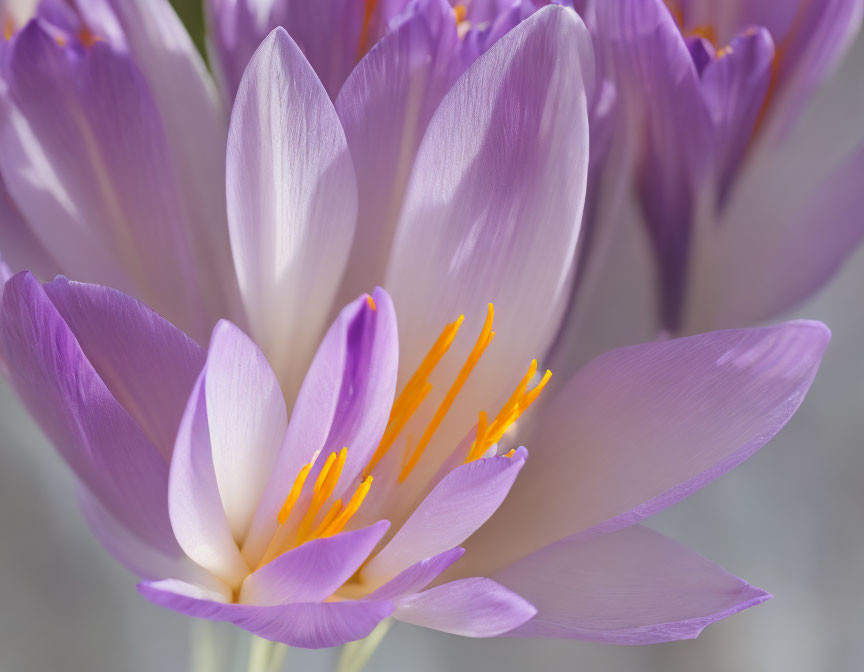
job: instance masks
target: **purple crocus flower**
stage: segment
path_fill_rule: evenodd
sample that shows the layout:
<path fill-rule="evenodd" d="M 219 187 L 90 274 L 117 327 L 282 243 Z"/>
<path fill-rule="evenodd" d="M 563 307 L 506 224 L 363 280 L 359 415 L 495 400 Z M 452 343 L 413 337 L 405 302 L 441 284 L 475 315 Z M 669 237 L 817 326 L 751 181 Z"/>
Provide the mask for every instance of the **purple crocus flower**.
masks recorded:
<path fill-rule="evenodd" d="M 458 408 L 481 401 L 464 386 L 468 376 L 481 376 L 483 354 L 495 350 L 492 309 L 442 403 L 424 410 L 424 401 L 465 326 L 461 318 L 445 326 L 421 360 L 404 363 L 393 304 L 383 289 L 361 297 L 344 308 L 323 338 L 289 414 L 275 373 L 254 343 L 229 321 L 216 325 L 208 353 L 144 305 L 114 290 L 58 279 L 43 286 L 25 272 L 7 282 L 0 311 L 0 346 L 17 390 L 78 478 L 83 508 L 96 535 L 110 552 L 144 580 L 139 591 L 157 604 L 197 617 L 231 622 L 260 636 L 302 647 L 328 647 L 363 637 L 386 617 L 465 636 L 549 636 L 638 644 L 693 637 L 709 624 L 769 597 L 692 552 L 634 523 L 684 497 L 745 459 L 776 433 L 799 405 L 815 373 L 829 334 L 819 323 L 795 322 L 769 328 L 721 332 L 611 351 L 583 368 L 521 429 L 513 423 L 537 399 L 550 377 L 509 364 L 523 379 L 496 407 L 469 408 L 477 424 L 461 426 L 462 440 L 450 443 L 441 421 Z M 532 441 L 536 454 L 529 460 L 521 441 Z"/>
<path fill-rule="evenodd" d="M 640 204 L 636 217 L 645 223 L 655 270 L 660 328 L 682 333 L 726 326 L 740 326 L 772 318 L 805 298 L 826 282 L 854 249 L 864 233 L 859 214 L 864 203 L 860 176 L 864 167 L 864 148 L 858 146 L 842 158 L 823 141 L 807 157 L 792 156 L 785 146 L 804 106 L 859 30 L 864 4 L 859 0 L 789 1 L 606 0 L 594 3 L 597 21 L 593 28 L 598 47 L 603 52 L 621 104 L 617 132 L 629 138 L 629 167 Z M 609 267 L 634 267 L 634 262 L 616 257 Z M 619 209 L 610 220 L 623 219 Z M 643 235 L 627 230 L 631 239 Z"/>

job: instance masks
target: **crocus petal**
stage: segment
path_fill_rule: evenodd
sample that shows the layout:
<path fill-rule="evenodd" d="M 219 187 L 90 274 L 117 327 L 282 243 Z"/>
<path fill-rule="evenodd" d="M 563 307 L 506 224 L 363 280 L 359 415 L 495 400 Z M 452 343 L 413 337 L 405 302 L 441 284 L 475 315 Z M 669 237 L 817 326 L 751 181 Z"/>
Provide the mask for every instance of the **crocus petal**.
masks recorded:
<path fill-rule="evenodd" d="M 732 330 L 618 349 L 596 358 L 573 377 L 556 398 L 541 410 L 524 439 L 542 453 L 526 470 L 497 514 L 472 538 L 466 560 L 472 573 L 484 573 L 566 536 L 603 523 L 595 532 L 613 530 L 633 523 L 684 498 L 745 460 L 777 433 L 800 405 L 815 375 L 831 334 L 822 323 L 800 321 L 763 329 Z"/>
<path fill-rule="evenodd" d="M 476 411 L 503 401 L 521 377 L 528 362 L 545 351 L 557 329 L 572 278 L 574 254 L 584 200 L 588 155 L 586 91 L 582 71 L 593 72 L 593 63 L 582 63 L 580 56 L 590 51 L 590 36 L 573 11 L 550 5 L 523 22 L 479 58 L 454 85 L 433 117 L 417 155 L 394 244 L 386 285 L 393 296 L 400 318 L 400 353 L 405 377 L 419 363 L 442 326 L 465 313 L 464 332 L 478 334 L 489 302 L 494 302 L 496 338 L 461 394 L 477 402 L 456 404 L 435 438 L 441 455 L 449 453 L 476 420 Z M 459 338 L 431 381 L 446 390 L 471 348 L 473 337 Z"/>
<path fill-rule="evenodd" d="M 518 637 L 551 637 L 581 639 L 619 644 L 648 644 L 696 637 L 707 625 L 769 599 L 770 595 L 729 574 L 700 555 L 646 528 L 634 526 L 597 538 L 563 540 L 520 560 L 494 575 L 495 580 L 521 595 L 537 608 L 537 616 L 507 635 Z"/>
<path fill-rule="evenodd" d="M 676 19 L 681 21 L 683 31 L 687 33 L 699 27 L 711 26 L 717 44 L 728 44 L 743 26 L 765 26 L 774 37 L 782 39 L 795 27 L 795 20 L 802 3 L 797 0 L 790 2 L 783 0 L 760 0 L 756 3 L 749 0 L 729 0 L 720 4 L 709 0 L 670 0 L 669 5 L 676 15 Z"/>
<path fill-rule="evenodd" d="M 311 5 L 310 3 L 289 0 L 281 3 L 275 15 L 275 25 L 283 26 L 302 49 L 324 86 L 331 99 L 335 99 L 343 82 L 354 67 L 362 52 L 358 53 L 367 3 L 353 0 L 328 0 Z"/>
<path fill-rule="evenodd" d="M 245 607 L 231 621 L 238 626 L 265 638 L 304 648 L 327 648 L 364 638 L 383 620 L 393 613 L 393 605 L 389 602 L 346 601 L 331 603 L 302 603 L 265 608 L 257 607 Z"/>
<path fill-rule="evenodd" d="M 419 592 L 446 570 L 464 554 L 464 548 L 457 547 L 431 557 L 421 560 L 405 570 L 369 595 L 368 600 L 388 600 Z"/>
<path fill-rule="evenodd" d="M 614 348 L 654 340 L 662 330 L 659 318 L 660 293 L 654 249 L 634 199 L 628 196 L 634 159 L 631 139 L 619 130 L 624 116 L 615 84 L 607 79 L 598 89 L 590 116 L 591 140 L 587 197 L 578 251 L 577 272 L 566 316 L 552 348 L 544 357 L 544 364 L 556 374 L 551 383 L 553 388 L 565 382 L 582 366 L 596 356 Z"/>
<path fill-rule="evenodd" d="M 168 577 L 195 583 L 210 581 L 210 575 L 189 560 L 182 552 L 179 546 L 175 546 L 175 553 L 170 555 L 151 546 L 121 523 L 83 486 L 79 488 L 79 501 L 86 520 L 94 535 L 108 552 L 125 567 L 139 577 L 146 580 L 155 580 Z"/>
<path fill-rule="evenodd" d="M 228 127 L 228 111 L 186 29 L 167 0 L 150 0 L 146 2 L 130 2 L 126 0 L 76 0 L 82 15 L 104 27 L 106 19 L 116 23 L 125 44 L 146 80 L 162 119 L 176 178 L 179 182 L 189 219 L 189 234 L 197 267 L 206 290 L 202 296 L 214 318 L 234 316 L 239 307 L 236 278 L 233 272 L 225 209 L 225 145 Z M 99 3 L 111 9 L 95 16 Z M 214 319 L 205 326 L 209 331 Z"/>
<path fill-rule="evenodd" d="M 129 57 L 99 42 L 77 56 L 59 44 L 34 20 L 16 38 L 8 62 L 9 95 L 23 118 L 8 104 L 2 143 L 2 169 L 9 191 L 46 250 L 71 276 L 132 290 L 172 320 L 194 331 L 204 328 L 199 286 L 188 234 L 188 223 L 177 189 L 166 138 L 159 115 L 145 80 Z"/>
<path fill-rule="evenodd" d="M 228 207 L 231 242 L 241 291 L 252 332 L 277 374 L 291 402 L 319 341 L 349 251 L 355 224 L 357 201 L 356 180 L 342 127 L 330 100 L 302 53 L 283 29 L 274 30 L 255 54 L 246 71 L 235 102 L 228 141 Z M 291 334 L 291 343 L 285 343 L 285 334 Z"/>
<path fill-rule="evenodd" d="M 269 32 L 279 25 L 286 29 L 307 57 L 331 97 L 335 99 L 343 83 L 358 61 L 385 33 L 391 21 L 409 4 L 407 0 L 378 0 L 373 2 L 342 0 L 323 0 L 312 5 L 302 0 L 207 0 L 205 4 L 211 40 L 211 55 L 229 100 L 234 99 L 243 71 L 255 49 Z"/>
<path fill-rule="evenodd" d="M 178 543 L 191 559 L 233 587 L 239 587 L 249 572 L 248 566 L 241 555 L 224 511 L 215 472 L 211 447 L 205 389 L 205 369 L 196 382 L 181 422 L 171 463 L 168 496 L 168 505 L 171 524 Z"/>
<path fill-rule="evenodd" d="M 511 458 L 497 457 L 476 460 L 455 469 L 442 479 L 419 505 L 401 528 L 381 551 L 363 568 L 362 577 L 374 585 L 390 579 L 416 562 L 458 545 L 480 528 L 498 508 L 510 490 L 527 457 L 527 451 L 521 447 Z"/>
<path fill-rule="evenodd" d="M 252 3 L 247 0 L 205 0 L 203 4 L 207 26 L 208 45 L 208 55 L 225 99 L 230 103 L 234 99 L 244 71 L 252 55 L 267 33 L 276 26 L 266 26 L 275 0 Z"/>
<path fill-rule="evenodd" d="M 38 117 L 28 120 L 10 99 L 10 87 L 4 87 L 0 123 L 0 167 L 6 187 L 14 200 L 20 200 L 19 213 L 29 222 L 37 243 L 50 255 L 56 252 L 57 267 L 72 273 L 78 278 L 99 280 L 120 289 L 130 290 L 131 281 L 111 253 L 107 241 L 102 241 L 89 224 L 91 217 L 89 212 L 79 217 L 78 210 L 91 205 L 86 199 L 80 203 L 80 191 L 87 193 L 87 184 L 66 181 L 63 163 L 55 163 L 42 146 L 44 139 L 38 137 L 39 129 L 31 125 Z M 43 37 L 37 24 L 33 23 L 11 44 L 16 46 L 24 36 L 24 46 L 35 45 L 37 53 L 49 52 L 53 57 L 56 45 L 49 45 L 43 50 Z M 38 62 L 35 58 L 27 58 L 23 60 L 26 68 Z M 7 49 L 3 57 L 10 61 L 11 49 Z M 60 124 L 62 137 L 63 124 L 68 125 L 68 119 L 63 119 Z M 65 82 L 67 67 L 60 67 Z M 45 226 L 58 223 L 63 224 L 49 229 Z M 23 259 L 23 270 L 27 270 L 27 260 Z M 49 97 L 57 94 L 51 87 Z"/>
<path fill-rule="evenodd" d="M 433 112 L 462 69 L 458 53 L 458 39 L 453 12 L 447 0 L 421 0 L 411 17 L 377 43 L 351 73 L 340 92 L 335 105 L 344 126 L 358 181 L 359 203 L 357 233 L 343 284 L 345 295 L 353 296 L 383 279 L 403 196 L 416 153 Z"/>
<path fill-rule="evenodd" d="M 391 298 L 384 290 L 377 288 L 372 295 L 373 308 L 364 296 L 347 307 L 343 313 L 347 318 L 353 312 L 355 316 L 350 322 L 346 334 L 346 364 L 342 377 L 337 409 L 323 452 L 337 451 L 343 446 L 349 447 L 348 456 L 335 494 L 339 495 L 346 484 L 350 484 L 368 462 L 376 448 L 386 427 L 396 390 L 399 344 L 395 311 Z"/>
<path fill-rule="evenodd" d="M 386 601 L 351 601 L 320 603 L 299 603 L 276 606 L 257 606 L 225 603 L 219 594 L 194 585 L 175 581 L 152 582 L 138 585 L 139 592 L 152 603 L 192 616 L 217 621 L 228 621 L 261 637 L 301 648 L 326 648 L 361 639 L 370 633 L 378 623 L 393 613 L 393 603 Z"/>
<path fill-rule="evenodd" d="M 300 602 L 319 602 L 328 597 L 355 573 L 389 527 L 389 521 L 380 521 L 371 526 L 325 538 L 315 539 L 283 554 L 248 576 L 243 584 L 239 598 L 242 603 L 266 606 Z"/>
<path fill-rule="evenodd" d="M 243 547 L 244 556 L 255 564 L 263 553 L 276 528 L 278 513 L 299 470 L 309 462 L 315 452 L 320 451 L 319 466 L 329 453 L 347 447 L 347 459 L 333 495 L 339 497 L 365 465 L 379 442 L 387 423 L 394 396 L 398 355 L 398 342 L 395 313 L 389 295 L 377 288 L 371 298 L 362 296 L 344 308 L 324 337 L 306 376 L 295 403 L 284 442 L 267 487 L 258 506 L 252 527 Z"/>
<path fill-rule="evenodd" d="M 773 62 L 775 57 L 774 44 L 767 30 L 754 28 L 737 37 L 704 68 L 701 80 L 702 91 L 715 126 L 718 151 L 719 200 L 724 200 L 734 174 L 737 170 L 748 148 L 771 81 Z"/>
<path fill-rule="evenodd" d="M 622 131 L 633 134 L 633 141 L 642 143 L 636 180 L 641 204 L 656 253 L 660 259 L 663 319 L 669 329 L 679 327 L 696 188 L 711 160 L 714 145 L 712 123 L 700 89 L 699 79 L 690 51 L 663 0 L 610 0 L 596 4 L 600 39 L 607 52 L 618 82 L 627 125 Z"/>
<path fill-rule="evenodd" d="M 327 0 L 312 4 L 303 0 L 286 0 L 275 5 L 270 20 L 270 26 L 283 26 L 303 51 L 332 99 L 336 98 L 341 86 L 365 52 L 376 43 L 385 32 L 390 21 L 408 4 L 408 0 L 364 0 Z"/>
<path fill-rule="evenodd" d="M 777 69 L 778 100 L 773 103 L 773 130 L 779 140 L 789 131 L 815 90 L 844 54 L 860 30 L 864 13 L 864 4 L 859 0 L 824 0 L 823 2 L 779 3 L 798 6 L 788 33 L 779 38 L 772 32 L 778 42 L 782 56 L 776 65 Z"/>
<path fill-rule="evenodd" d="M 59 268 L 22 216 L 7 190 L 0 175 L 0 249 L 4 260 L 14 272 L 29 270 L 39 279 L 47 280 L 58 274 Z"/>
<path fill-rule="evenodd" d="M 4 259 L 0 255 L 0 293 L 2 293 L 2 289 L 6 282 L 14 275 L 9 266 Z M 2 363 L 2 358 L 0 358 L 0 363 Z M 5 368 L 1 369 L 5 372 Z"/>
<path fill-rule="evenodd" d="M 192 582 L 174 579 L 165 579 L 160 581 L 144 582 L 138 586 L 139 592 L 145 597 L 155 603 L 194 616 L 211 618 L 200 613 L 208 610 L 215 613 L 218 609 L 218 605 L 227 605 L 231 598 L 231 592 L 227 585 L 223 590 L 215 589 Z M 171 603 L 186 607 L 186 610 L 174 607 Z M 226 620 L 213 618 L 212 620 Z"/>
<path fill-rule="evenodd" d="M 195 342 L 144 304 L 114 289 L 69 281 L 61 277 L 45 285 L 44 290 L 72 332 L 90 363 L 113 395 L 132 416 L 166 458 L 170 458 L 182 414 L 194 383 L 204 364 L 206 354 Z"/>
<path fill-rule="evenodd" d="M 788 310 L 820 288 L 838 271 L 864 238 L 862 172 L 864 168 L 864 143 L 838 164 L 826 169 L 820 165 L 824 159 L 815 156 L 801 162 L 792 151 L 771 152 L 755 157 L 736 187 L 721 222 L 702 230 L 692 280 L 685 328 L 689 331 L 699 331 L 723 325 L 743 325 L 766 320 Z"/>
<path fill-rule="evenodd" d="M 65 461 L 96 498 L 124 525 L 150 545 L 170 555 L 176 554 L 177 549 L 168 519 L 166 502 L 168 467 L 163 457 L 115 399 L 94 370 L 68 327 L 37 281 L 26 271 L 9 279 L 4 287 L 0 315 L 0 349 L 9 365 L 12 382 L 17 392 Z"/>
<path fill-rule="evenodd" d="M 478 577 L 455 581 L 397 600 L 394 617 L 402 621 L 448 633 L 471 637 L 495 637 L 518 627 L 533 617 L 538 611 L 523 598 L 492 580 Z"/>
<path fill-rule="evenodd" d="M 477 34 L 478 39 L 476 44 L 478 55 L 486 51 L 500 38 L 534 13 L 540 6 L 532 0 L 517 0 L 511 3 L 502 3 L 495 12 L 494 16 L 490 17 L 490 24 L 487 28 L 481 23 L 480 29 L 474 29 L 472 25 L 463 40 L 470 40 L 473 34 Z M 572 6 L 564 2 L 558 2 L 564 6 Z M 584 22 L 584 15 L 576 9 Z M 471 2 L 472 6 L 479 3 Z"/>
<path fill-rule="evenodd" d="M 207 358 L 205 381 L 206 407 L 212 457 L 221 500 L 234 538 L 240 541 L 244 538 L 283 441 L 287 425 L 287 412 L 278 381 L 264 356 L 251 339 L 233 324 L 223 320 L 214 329 Z"/>

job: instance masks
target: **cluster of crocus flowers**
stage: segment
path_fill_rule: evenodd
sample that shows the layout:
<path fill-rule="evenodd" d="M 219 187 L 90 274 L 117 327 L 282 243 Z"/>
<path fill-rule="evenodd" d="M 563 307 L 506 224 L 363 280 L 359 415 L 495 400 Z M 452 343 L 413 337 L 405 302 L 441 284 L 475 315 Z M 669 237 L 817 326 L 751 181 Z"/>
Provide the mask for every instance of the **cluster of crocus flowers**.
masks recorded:
<path fill-rule="evenodd" d="M 44 3 L 41 14 L 3 43 L 1 172 L 11 198 L 0 248 L 13 267 L 70 275 L 42 284 L 30 273 L 7 274 L 0 311 L 0 355 L 19 394 L 76 475 L 86 516 L 105 547 L 143 580 L 139 590 L 153 602 L 193 616 L 230 622 L 269 639 L 307 647 L 333 646 L 364 637 L 386 617 L 467 636 L 557 636 L 623 643 L 649 643 L 696 636 L 707 624 L 764 600 L 768 595 L 637 523 L 739 464 L 779 431 L 804 398 L 829 337 L 824 325 L 808 322 L 711 333 L 610 351 L 559 382 L 542 366 L 558 336 L 578 273 L 578 241 L 589 171 L 588 128 L 604 107 L 591 38 L 573 9 L 529 3 L 329 2 L 323 30 L 305 2 L 281 3 L 288 31 L 270 26 L 244 2 L 212 2 L 211 16 L 224 94 L 219 96 L 164 1 L 107 0 L 97 4 Z M 224 101 L 233 101 L 230 128 L 219 124 Z"/>

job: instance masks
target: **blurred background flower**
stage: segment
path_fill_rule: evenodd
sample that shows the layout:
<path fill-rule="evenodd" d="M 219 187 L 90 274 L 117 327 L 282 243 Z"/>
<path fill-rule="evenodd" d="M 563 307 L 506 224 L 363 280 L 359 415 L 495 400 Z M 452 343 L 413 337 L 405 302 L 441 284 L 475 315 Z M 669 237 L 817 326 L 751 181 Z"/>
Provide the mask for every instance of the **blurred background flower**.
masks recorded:
<path fill-rule="evenodd" d="M 585 259 L 568 328 L 559 340 L 558 368 L 568 365 L 567 351 L 578 359 L 591 353 L 591 331 L 605 347 L 617 340 L 638 342 L 659 331 L 684 334 L 769 321 L 792 309 L 829 282 L 864 237 L 863 145 L 860 132 L 843 136 L 841 149 L 829 119 L 812 108 L 812 96 L 842 60 L 861 26 L 864 4 L 859 0 L 718 2 L 695 0 L 588 0 L 592 30 L 608 84 L 614 91 L 614 115 L 598 139 L 611 146 L 590 189 L 586 229 L 594 233 L 580 252 Z M 637 310 L 608 311 L 607 305 L 638 305 Z M 814 124 L 825 128 L 816 142 L 808 131 Z M 794 153 L 805 142 L 809 144 L 806 157 Z M 799 123 L 803 111 L 810 111 L 810 124 Z M 596 123 L 592 128 L 592 143 L 598 140 Z"/>

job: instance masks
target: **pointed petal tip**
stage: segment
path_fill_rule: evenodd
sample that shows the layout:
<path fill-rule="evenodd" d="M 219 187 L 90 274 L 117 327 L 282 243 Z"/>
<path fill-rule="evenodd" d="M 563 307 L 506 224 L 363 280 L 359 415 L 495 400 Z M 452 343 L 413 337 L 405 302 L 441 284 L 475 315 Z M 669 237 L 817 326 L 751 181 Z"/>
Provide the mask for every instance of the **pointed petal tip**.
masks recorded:
<path fill-rule="evenodd" d="M 275 27 L 264 39 L 259 47 L 261 49 L 265 45 L 271 46 L 275 43 L 280 43 L 284 44 L 287 41 L 293 44 L 294 41 L 284 27 L 280 25 Z"/>
<path fill-rule="evenodd" d="M 537 615 L 537 609 L 520 595 L 491 579 L 483 577 L 472 577 L 443 584 L 396 600 L 395 618 L 408 623 L 462 636 L 481 638 L 501 636 L 525 624 Z"/>
<path fill-rule="evenodd" d="M 823 343 L 823 350 L 830 342 L 833 335 L 831 329 L 824 323 L 818 320 L 800 319 L 791 321 L 786 323 L 787 326 L 797 328 L 803 331 L 807 330 L 811 332 L 815 343 Z"/>
<path fill-rule="evenodd" d="M 382 519 L 373 524 L 371 527 L 377 528 L 381 528 L 381 532 L 382 536 L 390 528 L 391 524 L 390 520 Z"/>
<path fill-rule="evenodd" d="M 372 298 L 377 302 L 378 298 L 382 298 L 389 302 L 392 302 L 390 295 L 382 286 L 376 285 L 371 294 Z"/>
<path fill-rule="evenodd" d="M 492 574 L 493 579 L 531 602 L 540 611 L 536 619 L 507 633 L 507 637 L 551 637 L 631 645 L 645 645 L 697 637 L 705 627 L 770 599 L 770 594 L 733 575 L 697 553 L 647 528 L 637 525 L 591 539 L 572 537 L 559 541 Z"/>
<path fill-rule="evenodd" d="M 786 351 L 792 357 L 792 361 L 784 359 L 790 374 L 810 368 L 817 369 L 832 338 L 832 333 L 829 327 L 820 321 L 802 319 L 785 322 L 775 328 L 782 333 L 781 337 L 786 347 L 781 349 Z"/>
<path fill-rule="evenodd" d="M 10 282 L 17 278 L 18 278 L 17 282 L 21 282 L 28 281 L 36 281 L 36 280 L 31 271 L 25 269 L 13 274 L 8 282 Z"/>
<path fill-rule="evenodd" d="M 24 270 L 14 274 L 6 280 L 0 289 L 0 298 L 2 298 L 2 311 L 13 310 L 19 310 L 21 305 L 29 300 L 26 298 L 33 296 L 34 292 L 43 291 L 39 282 L 29 270 Z"/>
<path fill-rule="evenodd" d="M 212 330 L 211 335 L 211 343 L 216 343 L 220 339 L 225 337 L 241 335 L 246 338 L 250 338 L 242 329 L 229 319 L 223 318 L 217 321 Z"/>
<path fill-rule="evenodd" d="M 718 622 L 773 599 L 774 595 L 747 583 L 742 580 L 742 600 L 733 606 L 704 618 L 688 621 L 674 622 L 666 624 L 670 631 L 679 631 L 680 634 L 673 638 L 662 634 L 657 634 L 654 639 L 632 642 L 633 644 L 646 644 L 661 643 L 679 640 L 690 640 L 698 638 L 706 628 Z M 626 644 L 631 642 L 621 642 Z"/>

